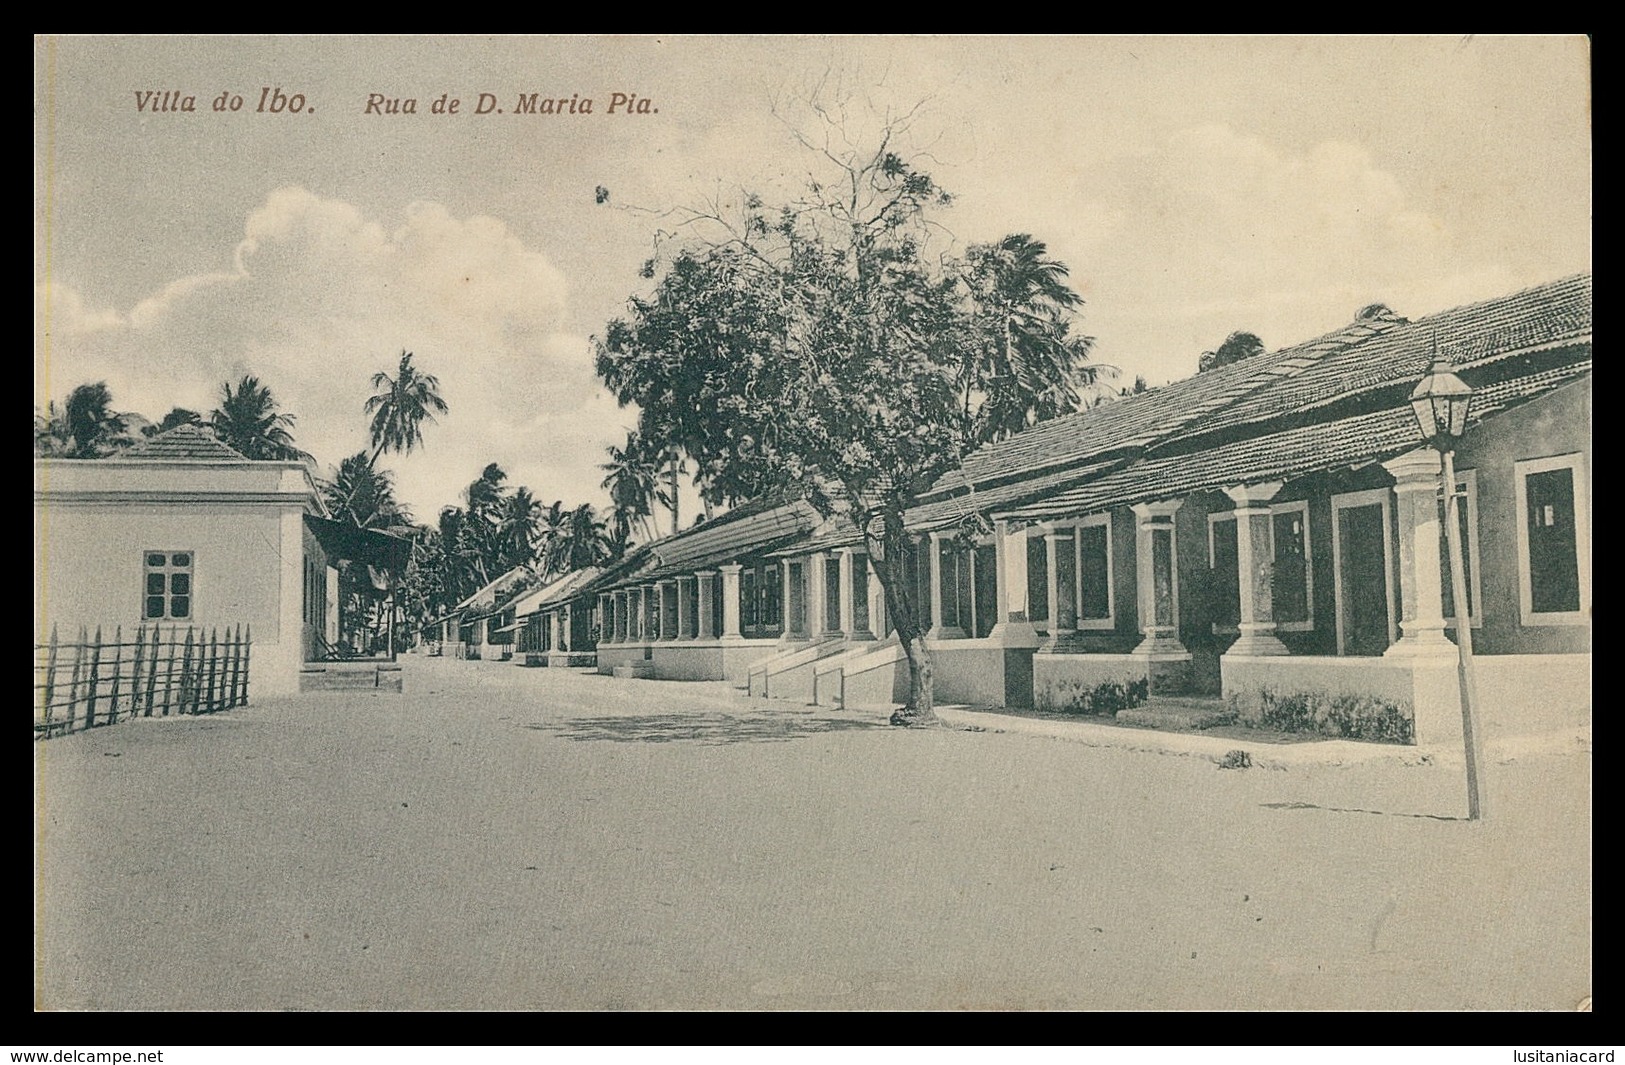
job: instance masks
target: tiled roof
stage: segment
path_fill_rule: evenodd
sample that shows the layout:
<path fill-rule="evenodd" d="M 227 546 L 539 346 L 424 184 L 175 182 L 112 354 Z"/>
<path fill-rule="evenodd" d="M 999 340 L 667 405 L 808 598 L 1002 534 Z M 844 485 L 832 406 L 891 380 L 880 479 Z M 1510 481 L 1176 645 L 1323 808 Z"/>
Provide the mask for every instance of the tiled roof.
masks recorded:
<path fill-rule="evenodd" d="M 1209 449 L 1145 459 L 1094 481 L 1026 505 L 994 512 L 999 517 L 1039 520 L 1081 516 L 1111 508 L 1157 499 L 1175 498 L 1204 490 L 1216 490 L 1240 484 L 1292 479 L 1316 472 L 1369 465 L 1418 448 L 1417 425 L 1407 403 L 1377 411 L 1258 436 Z M 1474 395 L 1473 423 L 1590 373 L 1590 360 L 1570 366 L 1488 385 Z"/>
<path fill-rule="evenodd" d="M 1146 447 L 1192 423 L 1236 403 L 1250 393 L 1303 373 L 1333 354 L 1393 326 L 1388 320 L 1354 324 L 1312 341 L 1245 359 L 1180 381 L 1040 424 L 1012 437 L 985 446 L 968 456 L 962 466 L 963 476 L 976 483 L 1098 459 L 1112 453 Z"/>
<path fill-rule="evenodd" d="M 173 460 L 180 461 L 213 460 L 248 461 L 246 457 L 223 443 L 207 429 L 198 425 L 182 424 L 148 439 L 109 457 L 121 460 Z"/>
<path fill-rule="evenodd" d="M 598 567 L 591 567 L 569 573 L 545 585 L 521 593 L 512 604 L 517 615 L 528 615 L 550 605 L 562 602 L 571 597 L 573 593 L 596 578 L 603 570 Z"/>
<path fill-rule="evenodd" d="M 907 514 L 905 523 L 911 531 L 928 532 L 954 525 L 977 513 L 985 513 L 994 508 L 1013 505 L 1044 494 L 1060 491 L 1103 472 L 1115 463 L 1107 462 L 1090 463 L 1044 474 L 1012 483 L 998 483 L 978 489 L 967 485 L 959 494 L 934 500 L 910 509 Z"/>
<path fill-rule="evenodd" d="M 655 579 L 680 573 L 686 573 L 731 561 L 749 554 L 759 554 L 803 537 L 819 524 L 819 514 L 808 502 L 797 501 L 768 508 L 735 521 L 706 523 L 669 540 L 651 544 L 652 564 L 637 576 L 641 579 Z"/>
<path fill-rule="evenodd" d="M 504 573 L 473 593 L 454 608 L 452 613 L 461 613 L 465 621 L 493 614 L 506 607 L 513 599 L 534 587 L 538 580 L 534 572 L 527 566 L 518 566 Z"/>
<path fill-rule="evenodd" d="M 818 524 L 818 514 L 810 504 L 799 500 L 786 503 L 758 501 L 742 505 L 713 520 L 636 548 L 621 561 L 607 567 L 561 596 L 549 596 L 549 602 L 560 602 L 565 598 L 581 598 L 619 587 L 715 567 L 747 556 L 765 553 L 802 538 Z"/>
<path fill-rule="evenodd" d="M 1322 405 L 1387 384 L 1419 381 L 1433 361 L 1435 340 L 1439 357 L 1458 367 L 1564 341 L 1590 339 L 1592 324 L 1592 281 L 1590 275 L 1582 275 L 1397 325 L 1357 345 L 1338 350 L 1298 375 L 1255 393 L 1203 422 L 1204 431 L 1261 420 Z"/>

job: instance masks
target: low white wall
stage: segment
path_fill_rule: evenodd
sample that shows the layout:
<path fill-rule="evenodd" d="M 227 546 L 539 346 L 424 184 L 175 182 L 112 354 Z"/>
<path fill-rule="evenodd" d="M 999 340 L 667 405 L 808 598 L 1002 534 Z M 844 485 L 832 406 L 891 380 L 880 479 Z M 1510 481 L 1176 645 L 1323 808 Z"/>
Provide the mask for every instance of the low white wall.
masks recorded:
<path fill-rule="evenodd" d="M 1054 711 L 1066 708 L 1079 690 L 1092 690 L 1108 682 L 1126 686 L 1137 681 L 1150 681 L 1151 662 L 1144 656 L 1125 654 L 1054 654 L 1038 653 L 1033 656 L 1033 696 L 1035 709 Z"/>
<path fill-rule="evenodd" d="M 1592 657 L 1590 653 L 1480 656 L 1474 659 L 1480 710 L 1486 734 L 1491 737 L 1529 735 L 1590 725 L 1592 714 Z"/>
<path fill-rule="evenodd" d="M 1414 742 L 1421 745 L 1442 744 L 1459 745 L 1463 738 L 1459 686 L 1454 658 L 1287 656 L 1242 657 L 1227 654 L 1221 658 L 1222 689 L 1227 700 L 1238 701 L 1244 706 L 1264 691 L 1279 693 L 1322 692 L 1332 695 L 1360 695 L 1381 699 L 1412 712 L 1414 723 Z"/>
<path fill-rule="evenodd" d="M 990 640 L 967 640 L 930 641 L 927 645 L 933 665 L 933 695 L 935 702 L 942 704 L 963 704 L 983 706 L 1002 706 L 1005 701 L 1005 647 L 1000 643 Z"/>

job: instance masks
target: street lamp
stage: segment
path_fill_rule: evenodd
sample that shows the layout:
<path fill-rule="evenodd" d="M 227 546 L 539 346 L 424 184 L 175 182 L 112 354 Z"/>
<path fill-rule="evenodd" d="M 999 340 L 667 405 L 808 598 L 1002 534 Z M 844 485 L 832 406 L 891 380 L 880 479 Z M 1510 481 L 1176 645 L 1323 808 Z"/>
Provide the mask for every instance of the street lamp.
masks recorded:
<path fill-rule="evenodd" d="M 1461 689 L 1469 821 L 1485 817 L 1478 771 L 1483 762 L 1482 735 L 1476 715 L 1477 693 L 1473 662 L 1472 639 L 1460 530 L 1453 451 L 1464 432 L 1473 391 L 1435 354 L 1435 362 L 1411 394 L 1410 402 L 1424 441 L 1440 452 L 1442 459 L 1442 485 L 1458 653 L 1458 670 Z"/>

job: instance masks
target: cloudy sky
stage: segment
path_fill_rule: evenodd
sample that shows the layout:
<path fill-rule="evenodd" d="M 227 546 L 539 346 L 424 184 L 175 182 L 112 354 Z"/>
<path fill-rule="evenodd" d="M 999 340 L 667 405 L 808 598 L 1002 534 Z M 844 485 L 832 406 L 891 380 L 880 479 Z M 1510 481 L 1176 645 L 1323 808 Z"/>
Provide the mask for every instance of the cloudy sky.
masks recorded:
<path fill-rule="evenodd" d="M 801 181 L 814 164 L 789 131 L 811 128 L 798 102 L 818 93 L 847 100 L 854 138 L 888 114 L 914 113 L 911 143 L 957 203 L 942 219 L 961 243 L 1030 231 L 1071 267 L 1098 360 L 1156 384 L 1190 375 L 1200 352 L 1245 328 L 1277 348 L 1338 327 L 1373 300 L 1412 317 L 1591 269 L 1590 55 L 1583 37 L 1127 38 L 315 38 L 63 37 L 35 39 L 35 404 L 105 379 L 119 408 L 157 419 L 174 405 L 211 410 L 222 382 L 252 372 L 298 417 L 296 439 L 328 466 L 367 445 L 363 404 L 373 372 L 392 369 L 402 349 L 440 379 L 452 412 L 427 430 L 424 452 L 385 460 L 420 519 L 429 520 L 492 460 L 544 499 L 602 504 L 599 464 L 633 421 L 594 382 L 590 338 L 621 310 L 654 241 L 653 209 Z M 513 114 L 519 95 L 576 101 L 577 114 Z M 373 99 L 415 103 L 416 113 L 366 113 Z M 196 113 L 159 110 L 166 95 L 195 98 Z M 264 89 L 304 106 L 258 111 Z M 645 111 L 610 105 L 615 92 L 649 105 Z M 432 113 L 440 96 L 462 102 L 457 114 Z"/>

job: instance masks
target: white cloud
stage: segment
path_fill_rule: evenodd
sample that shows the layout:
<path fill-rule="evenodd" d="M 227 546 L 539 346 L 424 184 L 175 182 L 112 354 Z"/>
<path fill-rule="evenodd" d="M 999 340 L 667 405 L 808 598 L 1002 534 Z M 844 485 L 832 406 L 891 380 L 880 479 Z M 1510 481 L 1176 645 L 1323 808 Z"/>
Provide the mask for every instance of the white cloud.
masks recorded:
<path fill-rule="evenodd" d="M 1338 328 L 1366 304 L 1382 300 L 1410 317 L 1468 300 L 1492 297 L 1547 277 L 1519 278 L 1491 265 L 1465 263 L 1444 221 L 1416 207 L 1406 188 L 1362 146 L 1327 140 L 1295 152 L 1218 123 L 1176 131 L 1149 153 L 1114 160 L 1107 175 L 1073 187 L 1082 222 L 1072 227 L 1090 270 L 1093 291 L 1085 328 L 1100 338 L 1099 357 L 1159 381 L 1190 375 L 1198 355 L 1238 328 L 1257 332 L 1273 348 Z"/>
<path fill-rule="evenodd" d="M 605 444 L 617 439 L 629 418 L 595 382 L 587 340 L 567 329 L 567 280 L 540 250 L 528 248 L 499 220 L 481 215 L 458 219 L 438 203 L 411 203 L 396 220 L 374 220 L 355 207 L 294 186 L 275 190 L 246 219 L 233 273 L 202 273 L 166 282 L 124 314 L 92 308 L 80 292 L 58 283 L 36 292 L 36 380 L 47 370 L 53 396 L 86 381 L 107 380 L 118 406 L 157 418 L 175 405 L 211 410 L 221 384 L 249 372 L 261 378 L 297 420 L 296 439 L 328 466 L 367 445 L 363 406 L 374 371 L 392 371 L 401 351 L 412 350 L 423 370 L 438 376 L 451 413 L 425 429 L 425 452 L 383 461 L 396 470 L 402 494 L 426 521 L 493 460 L 542 498 L 599 502 L 596 468 Z M 47 294 L 51 340 L 47 366 L 43 344 Z"/>

